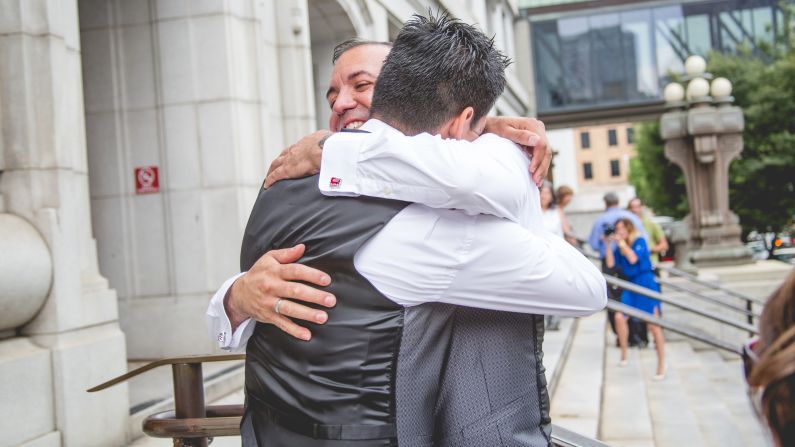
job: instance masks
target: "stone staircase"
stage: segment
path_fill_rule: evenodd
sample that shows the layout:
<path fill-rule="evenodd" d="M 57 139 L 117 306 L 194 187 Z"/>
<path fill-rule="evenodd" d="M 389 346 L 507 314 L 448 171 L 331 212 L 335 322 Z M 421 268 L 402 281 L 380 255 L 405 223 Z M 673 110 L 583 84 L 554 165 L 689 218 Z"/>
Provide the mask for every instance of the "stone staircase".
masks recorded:
<path fill-rule="evenodd" d="M 560 373 L 560 383 L 552 398 L 552 413 L 553 423 L 617 447 L 668 447 L 701 446 L 715 447 L 754 446 L 765 447 L 771 445 L 748 400 L 740 360 L 734 356 L 728 361 L 715 350 L 695 349 L 688 341 L 672 340 L 666 344 L 667 377 L 661 381 L 652 380 L 656 370 L 656 354 L 653 347 L 630 349 L 627 366 L 619 366 L 619 350 L 615 345 L 615 338 L 605 323 L 606 315 L 601 313 L 579 321 L 566 361 Z"/>

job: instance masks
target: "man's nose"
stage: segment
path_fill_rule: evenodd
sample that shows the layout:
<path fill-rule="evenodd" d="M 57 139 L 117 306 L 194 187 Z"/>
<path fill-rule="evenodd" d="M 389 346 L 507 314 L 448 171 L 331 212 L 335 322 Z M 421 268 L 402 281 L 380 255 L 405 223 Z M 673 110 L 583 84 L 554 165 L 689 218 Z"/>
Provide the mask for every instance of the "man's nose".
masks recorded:
<path fill-rule="evenodd" d="M 332 108 L 333 112 L 341 115 L 348 110 L 356 107 L 357 103 L 354 97 L 348 89 L 343 89 L 340 93 L 336 99 Z"/>

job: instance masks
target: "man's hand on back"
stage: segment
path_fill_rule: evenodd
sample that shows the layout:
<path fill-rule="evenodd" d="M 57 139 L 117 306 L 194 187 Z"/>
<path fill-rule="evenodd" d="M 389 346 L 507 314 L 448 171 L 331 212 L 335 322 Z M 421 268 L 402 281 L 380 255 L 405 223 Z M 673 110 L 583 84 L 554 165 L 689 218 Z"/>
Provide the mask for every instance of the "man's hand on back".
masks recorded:
<path fill-rule="evenodd" d="M 532 157 L 529 169 L 534 182 L 539 187 L 546 176 L 551 163 L 552 153 L 548 145 L 544 123 L 534 118 L 512 117 L 487 117 L 484 132 L 492 133 L 510 140 L 519 145 Z"/>
<path fill-rule="evenodd" d="M 270 187 L 279 180 L 299 178 L 313 175 L 319 172 L 322 152 L 322 147 L 321 142 L 330 136 L 331 132 L 327 130 L 320 130 L 306 136 L 294 144 L 285 149 L 272 163 L 269 169 L 264 185 L 265 188 Z"/>
<path fill-rule="evenodd" d="M 304 320 L 319 324 L 325 323 L 328 318 L 327 313 L 298 303 L 295 300 L 318 304 L 327 307 L 333 307 L 336 303 L 336 298 L 331 294 L 297 282 L 302 281 L 326 287 L 331 282 L 329 276 L 319 270 L 300 264 L 292 264 L 303 255 L 305 247 L 302 243 L 295 247 L 267 252 L 243 275 L 235 281 L 224 301 L 224 306 L 234 331 L 245 319 L 252 318 L 260 322 L 273 324 L 294 337 L 305 340 L 311 339 L 311 332 L 306 328 L 295 324 L 292 319 Z M 283 300 L 279 305 L 279 313 L 275 313 L 277 301 Z"/>

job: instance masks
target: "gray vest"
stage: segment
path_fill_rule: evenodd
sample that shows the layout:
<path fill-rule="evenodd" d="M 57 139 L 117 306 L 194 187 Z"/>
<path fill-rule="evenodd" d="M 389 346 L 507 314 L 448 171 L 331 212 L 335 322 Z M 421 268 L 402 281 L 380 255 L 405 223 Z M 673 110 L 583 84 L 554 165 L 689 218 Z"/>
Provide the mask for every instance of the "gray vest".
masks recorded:
<path fill-rule="evenodd" d="M 373 199 L 329 198 L 318 193 L 317 177 L 280 183 L 260 194 L 246 229 L 240 265 L 245 271 L 266 251 L 305 242 L 307 251 L 301 262 L 331 273 L 338 306 L 330 312 L 329 323 L 319 326 L 309 324 L 314 336 L 310 343 L 295 340 L 268 325 L 258 324 L 248 346 L 246 375 L 247 407 L 241 428 L 244 445 L 304 446 L 383 445 L 422 446 L 547 446 L 549 442 L 548 400 L 542 362 L 543 317 L 481 310 L 434 303 L 403 309 L 386 299 L 353 269 L 353 255 L 361 245 L 404 207 L 404 203 Z M 346 306 L 348 297 L 359 304 Z"/>
<path fill-rule="evenodd" d="M 413 447 L 550 446 L 549 400 L 542 361 L 544 328 L 543 316 L 486 310 L 438 304 L 427 304 L 407 309 L 400 354 L 398 376 L 396 385 L 398 438 L 402 447 Z M 443 321 L 452 326 L 445 356 L 435 358 L 425 354 L 435 343 L 424 328 L 440 328 Z"/>
<path fill-rule="evenodd" d="M 353 259 L 359 248 L 407 204 L 402 202 L 373 199 L 336 198 L 323 196 L 317 188 L 317 175 L 306 179 L 283 181 L 260 193 L 248 221 L 241 252 L 241 270 L 248 270 L 265 251 L 305 243 L 306 251 L 300 262 L 330 273 L 333 282 L 327 289 L 338 297 L 338 304 L 329 311 L 329 321 L 323 325 L 309 325 L 314 338 L 309 342 L 298 340 L 269 324 L 257 323 L 247 346 L 245 387 L 247 396 L 246 415 L 250 421 L 257 445 L 298 445 L 303 446 L 348 445 L 387 446 L 396 444 L 394 386 L 396 363 L 403 324 L 404 308 L 386 298 L 355 270 Z"/>

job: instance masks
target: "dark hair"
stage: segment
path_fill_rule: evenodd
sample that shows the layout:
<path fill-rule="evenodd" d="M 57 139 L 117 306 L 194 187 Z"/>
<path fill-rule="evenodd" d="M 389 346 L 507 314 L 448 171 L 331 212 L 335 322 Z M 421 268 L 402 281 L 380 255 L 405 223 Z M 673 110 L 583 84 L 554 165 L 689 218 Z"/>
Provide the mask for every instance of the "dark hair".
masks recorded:
<path fill-rule="evenodd" d="M 386 46 L 392 48 L 392 43 L 388 42 L 376 41 L 359 39 L 354 37 L 355 38 L 348 39 L 336 45 L 333 50 L 332 60 L 332 64 L 335 64 L 341 55 L 347 51 L 354 48 L 364 45 L 381 45 Z"/>
<path fill-rule="evenodd" d="M 618 205 L 619 200 L 617 195 L 613 192 L 609 192 L 604 195 L 603 199 L 607 207 L 612 206 Z"/>
<path fill-rule="evenodd" d="M 795 268 L 779 288 L 771 296 L 764 307 L 759 323 L 760 327 L 759 341 L 755 350 L 760 357 L 748 375 L 748 382 L 751 387 L 763 390 L 761 411 L 779 446 L 788 446 L 795 445 Z"/>
<path fill-rule="evenodd" d="M 486 115 L 504 89 L 506 81 L 504 71 L 510 61 L 495 48 L 493 38 L 489 38 L 473 26 L 450 17 L 445 13 L 435 16 L 430 12 L 428 18 L 415 14 L 401 29 L 386 60 L 375 86 L 371 109 L 371 115 L 387 118 L 408 135 L 434 130 L 469 106 L 474 108 L 473 124 Z"/>

